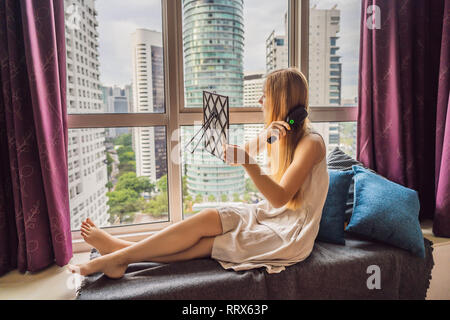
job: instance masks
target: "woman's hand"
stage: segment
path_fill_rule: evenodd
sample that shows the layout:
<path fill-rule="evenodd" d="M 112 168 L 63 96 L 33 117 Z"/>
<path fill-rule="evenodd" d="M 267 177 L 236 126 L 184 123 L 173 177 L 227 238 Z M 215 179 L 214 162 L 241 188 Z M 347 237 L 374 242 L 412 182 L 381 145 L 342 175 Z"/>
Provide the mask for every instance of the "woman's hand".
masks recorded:
<path fill-rule="evenodd" d="M 287 122 L 283 121 L 273 121 L 264 131 L 264 141 L 273 136 L 277 137 L 278 138 L 286 136 L 288 131 L 292 129 L 291 128 L 290 126 Z"/>
<path fill-rule="evenodd" d="M 234 166 L 248 164 L 255 164 L 256 162 L 244 149 L 237 145 L 228 144 L 224 144 L 224 161 L 228 164 Z"/>

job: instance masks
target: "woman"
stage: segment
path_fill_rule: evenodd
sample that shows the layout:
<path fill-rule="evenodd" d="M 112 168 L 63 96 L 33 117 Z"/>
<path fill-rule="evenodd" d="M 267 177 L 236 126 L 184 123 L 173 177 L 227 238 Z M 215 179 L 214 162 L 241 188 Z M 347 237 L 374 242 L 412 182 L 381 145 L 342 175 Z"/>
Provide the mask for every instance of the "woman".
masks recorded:
<path fill-rule="evenodd" d="M 323 207 L 328 190 L 329 179 L 326 162 L 326 148 L 321 136 L 311 131 L 309 119 L 305 119 L 299 129 L 291 130 L 289 124 L 283 121 L 290 110 L 299 105 L 303 105 L 308 110 L 308 84 L 302 73 L 295 69 L 290 68 L 272 72 L 267 77 L 264 87 L 264 93 L 259 102 L 263 105 L 264 118 L 267 126 L 256 139 L 246 144 L 244 149 L 234 145 L 226 145 L 225 160 L 232 165 L 242 165 L 266 200 L 256 204 L 243 204 L 205 210 L 180 222 L 176 223 L 137 243 L 117 239 L 100 229 L 89 219 L 82 223 L 81 233 L 86 242 L 98 249 L 103 256 L 77 266 L 69 265 L 69 270 L 86 275 L 101 271 L 110 278 L 121 278 L 130 263 L 149 261 L 165 263 L 208 257 L 215 259 L 226 269 L 242 270 L 261 267 L 265 267 L 269 273 L 282 271 L 285 267 L 304 260 L 311 252 L 317 235 Z M 265 149 L 268 151 L 271 175 L 265 175 L 252 158 Z M 272 144 L 267 144 L 267 138 L 277 134 L 278 140 Z M 240 164 L 233 160 L 243 154 L 245 160 Z"/>

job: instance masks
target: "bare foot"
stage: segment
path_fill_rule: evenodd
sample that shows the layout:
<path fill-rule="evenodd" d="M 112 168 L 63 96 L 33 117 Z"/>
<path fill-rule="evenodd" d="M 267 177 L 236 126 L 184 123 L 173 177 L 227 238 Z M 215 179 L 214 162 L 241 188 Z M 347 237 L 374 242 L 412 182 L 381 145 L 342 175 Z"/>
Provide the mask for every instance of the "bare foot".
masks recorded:
<path fill-rule="evenodd" d="M 93 223 L 91 219 L 87 218 L 86 220 L 82 222 L 81 230 L 81 234 L 84 240 L 89 244 L 97 249 L 100 253 L 102 255 L 108 254 L 120 249 L 121 249 L 130 245 L 130 243 L 126 241 L 118 239 L 112 236 L 105 231 L 99 228 Z"/>
<path fill-rule="evenodd" d="M 122 277 L 125 272 L 127 268 L 127 265 L 118 263 L 117 259 L 112 255 L 106 255 L 101 257 L 94 259 L 86 263 L 75 265 L 68 264 L 67 266 L 68 270 L 72 273 L 77 273 L 86 276 L 95 273 L 100 272 L 104 273 L 108 277 L 114 279 L 118 279 Z"/>

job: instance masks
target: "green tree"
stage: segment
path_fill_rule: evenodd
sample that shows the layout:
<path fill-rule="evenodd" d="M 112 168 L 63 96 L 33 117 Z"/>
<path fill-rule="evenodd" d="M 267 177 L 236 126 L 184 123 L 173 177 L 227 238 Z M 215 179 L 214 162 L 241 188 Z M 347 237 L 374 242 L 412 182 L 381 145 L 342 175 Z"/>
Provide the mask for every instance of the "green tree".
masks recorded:
<path fill-rule="evenodd" d="M 122 216 L 129 213 L 135 212 L 140 210 L 139 204 L 142 204 L 138 201 L 139 197 L 138 193 L 133 190 L 127 189 L 119 190 L 112 191 L 107 193 L 108 200 L 107 204 L 109 205 L 110 209 L 110 213 L 115 214 Z"/>
<path fill-rule="evenodd" d="M 132 144 L 132 135 L 131 133 L 129 134 L 123 134 L 117 137 L 114 141 L 114 145 L 131 146 Z"/>
<path fill-rule="evenodd" d="M 165 175 L 160 178 L 160 179 L 157 180 L 156 185 L 159 191 L 160 190 L 162 192 L 167 192 L 167 175 Z"/>
<path fill-rule="evenodd" d="M 222 194 L 221 197 L 221 201 L 224 202 L 228 201 L 228 196 L 226 194 Z"/>
<path fill-rule="evenodd" d="M 216 201 L 216 197 L 213 195 L 209 195 L 208 197 L 208 201 L 211 202 L 215 202 Z"/>
<path fill-rule="evenodd" d="M 108 190 L 109 191 L 111 191 L 112 190 L 114 186 L 112 182 L 110 181 L 108 181 L 105 186 Z"/>
<path fill-rule="evenodd" d="M 129 162 L 124 162 L 119 164 L 119 172 L 118 176 L 120 176 L 128 172 L 135 172 L 136 170 L 136 166 L 135 161 L 131 161 Z"/>
<path fill-rule="evenodd" d="M 194 202 L 197 203 L 202 203 L 203 201 L 203 196 L 201 194 L 197 194 L 195 197 L 195 198 Z"/>
<path fill-rule="evenodd" d="M 131 146 L 120 146 L 116 151 L 119 157 L 123 154 L 129 152 L 134 152 Z"/>
<path fill-rule="evenodd" d="M 188 195 L 187 182 L 187 176 L 183 176 L 182 179 L 182 189 L 183 195 Z"/>
<path fill-rule="evenodd" d="M 123 153 L 122 152 L 119 156 L 119 159 L 120 163 L 123 163 L 135 161 L 135 153 L 132 151 L 128 151 Z"/>
<path fill-rule="evenodd" d="M 247 192 L 259 192 L 259 191 L 254 184 L 254 182 L 249 178 L 248 177 L 245 181 L 245 188 Z"/>
<path fill-rule="evenodd" d="M 136 191 L 139 195 L 143 192 L 147 192 L 151 193 L 154 189 L 154 186 L 147 177 L 137 177 L 135 172 L 127 172 L 122 175 L 119 178 L 116 185 L 116 190 L 130 189 Z"/>
<path fill-rule="evenodd" d="M 233 193 L 233 201 L 235 202 L 239 202 L 240 201 L 240 197 L 238 193 Z"/>
<path fill-rule="evenodd" d="M 109 152 L 106 153 L 106 157 L 107 171 L 108 179 L 110 179 L 112 170 L 112 165 L 114 162 L 114 161 L 112 157 Z"/>
<path fill-rule="evenodd" d="M 143 212 L 150 214 L 155 217 L 160 217 L 160 216 L 168 214 L 168 204 L 167 183 L 167 175 L 165 175 L 156 181 L 156 186 L 160 193 L 152 199 L 148 201 L 144 207 Z"/>

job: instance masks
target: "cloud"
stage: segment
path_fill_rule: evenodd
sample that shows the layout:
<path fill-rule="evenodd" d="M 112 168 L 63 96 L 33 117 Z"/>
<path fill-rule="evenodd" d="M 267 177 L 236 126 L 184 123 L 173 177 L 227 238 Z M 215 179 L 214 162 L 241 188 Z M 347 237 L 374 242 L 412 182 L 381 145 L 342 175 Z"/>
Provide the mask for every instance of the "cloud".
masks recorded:
<path fill-rule="evenodd" d="M 116 84 L 121 86 L 131 83 L 132 79 L 132 63 L 131 34 L 138 28 L 146 28 L 158 31 L 162 30 L 161 1 L 137 0 L 96 0 L 96 7 L 98 14 L 99 28 L 99 43 L 100 75 L 102 84 L 110 86 Z"/>
<path fill-rule="evenodd" d="M 98 13 L 99 47 L 101 80 L 104 85 L 112 85 L 116 84 L 122 86 L 131 82 L 132 78 L 131 45 L 131 34 L 138 28 L 146 28 L 158 31 L 162 31 L 161 0 L 97 0 L 95 2 Z M 280 35 L 285 34 L 284 15 L 287 10 L 287 0 L 282 1 L 264 0 L 244 0 L 244 30 L 245 34 L 244 59 L 244 71 L 265 71 L 265 42 L 273 29 Z M 360 0 L 311 0 L 311 5 L 317 4 L 319 9 L 330 9 L 336 2 L 341 12 L 341 23 L 338 43 L 340 47 L 343 75 L 342 79 L 343 91 L 343 96 L 356 96 L 359 53 Z"/>
<path fill-rule="evenodd" d="M 273 30 L 275 30 L 277 34 L 284 35 L 285 31 L 284 20 L 284 16 L 287 11 L 287 1 L 274 1 L 270 0 L 262 3 L 264 1 L 244 1 L 244 19 L 245 37 L 244 60 L 244 71 L 265 71 L 266 61 L 266 40 Z"/>

